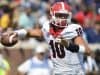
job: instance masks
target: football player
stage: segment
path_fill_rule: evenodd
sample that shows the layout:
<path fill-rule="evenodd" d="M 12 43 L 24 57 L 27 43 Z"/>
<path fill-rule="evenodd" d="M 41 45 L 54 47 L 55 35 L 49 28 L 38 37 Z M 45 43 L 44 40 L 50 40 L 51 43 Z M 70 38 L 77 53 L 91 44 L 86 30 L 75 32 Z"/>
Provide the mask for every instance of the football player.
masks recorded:
<path fill-rule="evenodd" d="M 51 7 L 50 12 L 51 18 L 49 22 L 44 23 L 44 24 L 41 30 L 39 29 L 33 29 L 27 30 L 23 29 L 12 32 L 19 36 L 19 37 L 23 35 L 24 36 L 33 37 L 37 36 L 35 37 L 41 37 L 43 36 L 50 46 L 51 47 L 50 51 L 52 62 L 53 60 L 54 70 L 54 75 L 84 75 L 84 73 L 79 61 L 78 54 L 79 52 L 84 53 L 90 54 L 88 53 L 90 53 L 90 49 L 88 47 L 87 43 L 85 43 L 84 38 L 83 40 L 82 35 L 83 31 L 81 26 L 80 25 L 71 23 L 72 14 L 71 9 L 71 7 L 67 4 L 63 2 L 58 2 L 56 3 Z M 9 32 L 8 34 L 10 34 Z"/>

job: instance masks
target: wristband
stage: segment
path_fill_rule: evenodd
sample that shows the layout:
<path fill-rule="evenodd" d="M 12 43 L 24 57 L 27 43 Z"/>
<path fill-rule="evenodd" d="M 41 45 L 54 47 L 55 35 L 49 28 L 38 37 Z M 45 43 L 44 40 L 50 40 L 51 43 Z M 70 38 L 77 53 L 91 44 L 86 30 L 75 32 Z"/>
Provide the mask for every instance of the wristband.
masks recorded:
<path fill-rule="evenodd" d="M 13 31 L 17 33 L 19 37 L 26 37 L 27 33 L 27 30 L 23 29 L 18 30 L 15 31 Z"/>
<path fill-rule="evenodd" d="M 85 53 L 85 47 L 82 45 L 77 45 L 72 43 L 71 42 L 67 48 L 66 46 L 67 50 L 68 50 L 72 52 L 75 52 L 78 53 L 76 52 Z"/>
<path fill-rule="evenodd" d="M 66 49 L 72 52 L 77 52 L 75 53 L 79 52 L 79 45 L 77 45 L 72 43 L 71 42 L 67 48 L 66 46 Z"/>
<path fill-rule="evenodd" d="M 79 45 L 79 52 L 84 53 L 85 53 L 85 47 L 83 45 Z"/>

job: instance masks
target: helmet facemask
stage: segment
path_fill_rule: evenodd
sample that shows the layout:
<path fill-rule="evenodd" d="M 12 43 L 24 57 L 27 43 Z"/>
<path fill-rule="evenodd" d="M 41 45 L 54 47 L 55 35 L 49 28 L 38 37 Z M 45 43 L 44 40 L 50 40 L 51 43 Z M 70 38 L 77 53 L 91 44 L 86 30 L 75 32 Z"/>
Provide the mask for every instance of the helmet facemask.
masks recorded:
<path fill-rule="evenodd" d="M 52 24 L 53 24 L 58 27 L 62 27 L 61 28 L 68 26 L 66 25 L 69 24 L 71 21 L 71 13 L 58 12 L 55 12 L 53 16 L 52 15 L 51 20 Z"/>

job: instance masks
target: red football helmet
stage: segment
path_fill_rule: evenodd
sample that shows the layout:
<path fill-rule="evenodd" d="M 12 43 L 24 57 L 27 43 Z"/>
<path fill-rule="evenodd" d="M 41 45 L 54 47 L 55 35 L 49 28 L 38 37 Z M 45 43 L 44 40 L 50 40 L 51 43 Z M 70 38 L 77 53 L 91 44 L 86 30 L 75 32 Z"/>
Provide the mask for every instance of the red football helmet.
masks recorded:
<path fill-rule="evenodd" d="M 50 10 L 51 20 L 49 21 L 51 21 L 53 25 L 60 27 L 66 27 L 69 22 L 70 24 L 72 15 L 71 11 L 71 7 L 67 4 L 63 2 L 58 2 L 56 3 L 52 6 Z"/>

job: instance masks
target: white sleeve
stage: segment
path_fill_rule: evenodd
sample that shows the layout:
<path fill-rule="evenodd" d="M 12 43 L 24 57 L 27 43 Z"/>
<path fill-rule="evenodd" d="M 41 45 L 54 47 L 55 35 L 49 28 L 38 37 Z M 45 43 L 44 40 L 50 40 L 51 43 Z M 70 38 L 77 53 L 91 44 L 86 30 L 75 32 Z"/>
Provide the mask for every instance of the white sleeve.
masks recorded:
<path fill-rule="evenodd" d="M 44 23 L 42 27 L 42 31 L 45 32 L 45 31 L 48 32 L 49 30 L 49 22 L 48 21 Z"/>
<path fill-rule="evenodd" d="M 83 27 L 82 29 L 81 25 L 75 24 L 74 23 L 72 28 L 74 29 L 72 29 L 75 35 L 78 36 L 83 36 Z"/>
<path fill-rule="evenodd" d="M 18 72 L 26 74 L 24 73 L 27 73 L 30 67 L 30 61 L 29 60 L 25 62 L 19 66 L 17 70 L 18 70 Z"/>
<path fill-rule="evenodd" d="M 26 37 L 27 33 L 27 30 L 25 29 L 21 29 L 13 31 L 16 32 L 20 38 L 22 37 Z"/>
<path fill-rule="evenodd" d="M 83 30 L 81 26 L 77 24 L 72 24 L 70 25 L 63 31 L 61 35 L 65 38 L 68 39 L 72 39 L 78 36 L 82 36 L 83 34 Z"/>

